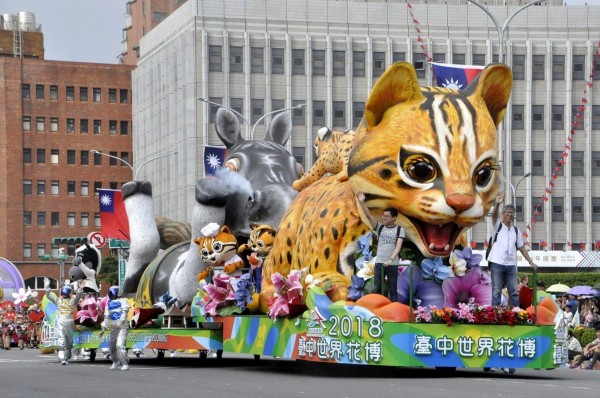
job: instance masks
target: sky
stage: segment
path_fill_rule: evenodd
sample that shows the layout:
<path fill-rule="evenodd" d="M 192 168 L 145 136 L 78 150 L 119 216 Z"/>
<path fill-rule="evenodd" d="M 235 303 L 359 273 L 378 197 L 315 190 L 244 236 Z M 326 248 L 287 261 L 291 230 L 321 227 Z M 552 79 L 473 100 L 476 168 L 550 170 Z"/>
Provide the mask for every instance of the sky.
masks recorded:
<path fill-rule="evenodd" d="M 123 29 L 125 21 L 124 17 L 126 0 L 0 0 L 0 14 L 16 14 L 21 11 L 29 11 L 35 14 L 37 25 L 41 25 L 44 36 L 45 52 L 45 59 L 50 60 L 97 63 L 117 64 L 122 48 Z"/>
<path fill-rule="evenodd" d="M 117 64 L 122 48 L 123 27 L 125 22 L 124 17 L 126 0 L 0 0 L 0 14 L 16 14 L 21 11 L 29 11 L 34 13 L 36 18 L 36 24 L 41 25 L 44 34 L 45 50 L 45 58 L 49 60 Z M 600 0 L 566 0 L 568 4 L 589 4 L 600 5 Z"/>

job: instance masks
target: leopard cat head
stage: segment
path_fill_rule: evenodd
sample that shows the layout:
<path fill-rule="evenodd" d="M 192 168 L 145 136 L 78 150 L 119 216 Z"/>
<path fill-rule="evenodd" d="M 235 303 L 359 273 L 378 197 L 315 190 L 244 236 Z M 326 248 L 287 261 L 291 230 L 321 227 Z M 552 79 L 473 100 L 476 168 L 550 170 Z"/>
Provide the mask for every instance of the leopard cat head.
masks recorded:
<path fill-rule="evenodd" d="M 260 256 L 266 256 L 272 249 L 276 233 L 276 229 L 268 225 L 261 225 L 251 224 L 252 231 L 247 244 L 240 245 L 238 252 L 242 252 L 246 250 L 250 250 L 257 253 Z"/>
<path fill-rule="evenodd" d="M 378 79 L 366 103 L 365 116 L 349 160 L 348 171 L 350 183 L 354 192 L 364 191 L 367 206 L 374 216 L 380 216 L 386 207 L 395 207 L 399 212 L 396 222 L 405 229 L 407 238 L 427 257 L 448 256 L 460 234 L 484 218 L 494 203 L 499 183 L 497 126 L 502 121 L 512 88 L 512 72 L 506 65 L 497 64 L 486 67 L 476 79 L 463 91 L 434 87 L 420 87 L 413 66 L 407 63 L 395 63 Z"/>
<path fill-rule="evenodd" d="M 199 246 L 200 256 L 203 262 L 212 266 L 220 266 L 225 262 L 237 254 L 237 240 L 228 227 L 224 225 L 218 231 L 215 236 L 205 236 L 197 238 L 193 241 Z"/>

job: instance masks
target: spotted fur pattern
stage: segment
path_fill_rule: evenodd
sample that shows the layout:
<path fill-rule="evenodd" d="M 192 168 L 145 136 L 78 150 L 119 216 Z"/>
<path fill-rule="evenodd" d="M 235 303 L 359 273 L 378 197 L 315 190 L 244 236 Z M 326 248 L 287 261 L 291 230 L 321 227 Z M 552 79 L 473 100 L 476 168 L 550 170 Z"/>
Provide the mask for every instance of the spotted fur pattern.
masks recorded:
<path fill-rule="evenodd" d="M 459 234 L 485 217 L 494 202 L 499 180 L 497 168 L 497 125 L 502 121 L 510 94 L 512 79 L 510 69 L 504 65 L 489 65 L 464 92 L 438 88 L 420 88 L 412 64 L 396 63 L 379 78 L 366 104 L 364 121 L 357 131 L 348 164 L 348 181 L 338 181 L 335 176 L 322 178 L 300 192 L 281 222 L 271 253 L 264 262 L 261 310 L 273 291 L 269 277 L 276 272 L 286 275 L 293 269 L 309 268 L 308 272 L 333 285 L 333 299 L 346 298 L 348 279 L 355 269 L 352 258 L 358 238 L 372 228 L 356 199 L 357 191 L 365 194 L 367 206 L 373 216 L 380 217 L 386 207 L 395 207 L 400 211 L 396 222 L 405 229 L 407 238 L 414 243 L 423 254 L 429 257 L 449 255 Z"/>
<path fill-rule="evenodd" d="M 348 179 L 347 170 L 348 160 L 355 136 L 355 131 L 342 132 L 329 130 L 325 127 L 319 130 L 314 144 L 318 158 L 309 171 L 293 183 L 292 187 L 299 192 L 328 173 L 335 174 L 338 181 L 344 181 Z"/>

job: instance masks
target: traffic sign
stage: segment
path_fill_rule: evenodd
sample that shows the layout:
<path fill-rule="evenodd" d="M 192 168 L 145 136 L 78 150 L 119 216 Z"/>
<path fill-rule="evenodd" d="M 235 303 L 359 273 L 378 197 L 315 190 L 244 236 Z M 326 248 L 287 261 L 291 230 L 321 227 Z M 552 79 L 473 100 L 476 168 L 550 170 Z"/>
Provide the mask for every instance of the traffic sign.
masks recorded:
<path fill-rule="evenodd" d="M 96 231 L 97 232 L 91 232 L 87 237 L 88 242 L 93 245 L 97 248 L 101 248 L 105 245 L 106 241 L 106 239 L 101 233 Z"/>

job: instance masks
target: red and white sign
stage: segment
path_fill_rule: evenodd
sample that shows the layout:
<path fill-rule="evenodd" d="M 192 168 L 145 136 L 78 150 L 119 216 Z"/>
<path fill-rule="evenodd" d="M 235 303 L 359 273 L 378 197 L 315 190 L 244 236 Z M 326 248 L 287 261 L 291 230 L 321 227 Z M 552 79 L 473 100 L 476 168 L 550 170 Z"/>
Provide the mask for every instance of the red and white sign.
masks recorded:
<path fill-rule="evenodd" d="M 106 243 L 106 238 L 99 232 L 93 232 L 89 234 L 88 234 L 87 238 L 88 242 L 89 243 L 93 245 L 97 248 L 102 248 Z"/>

